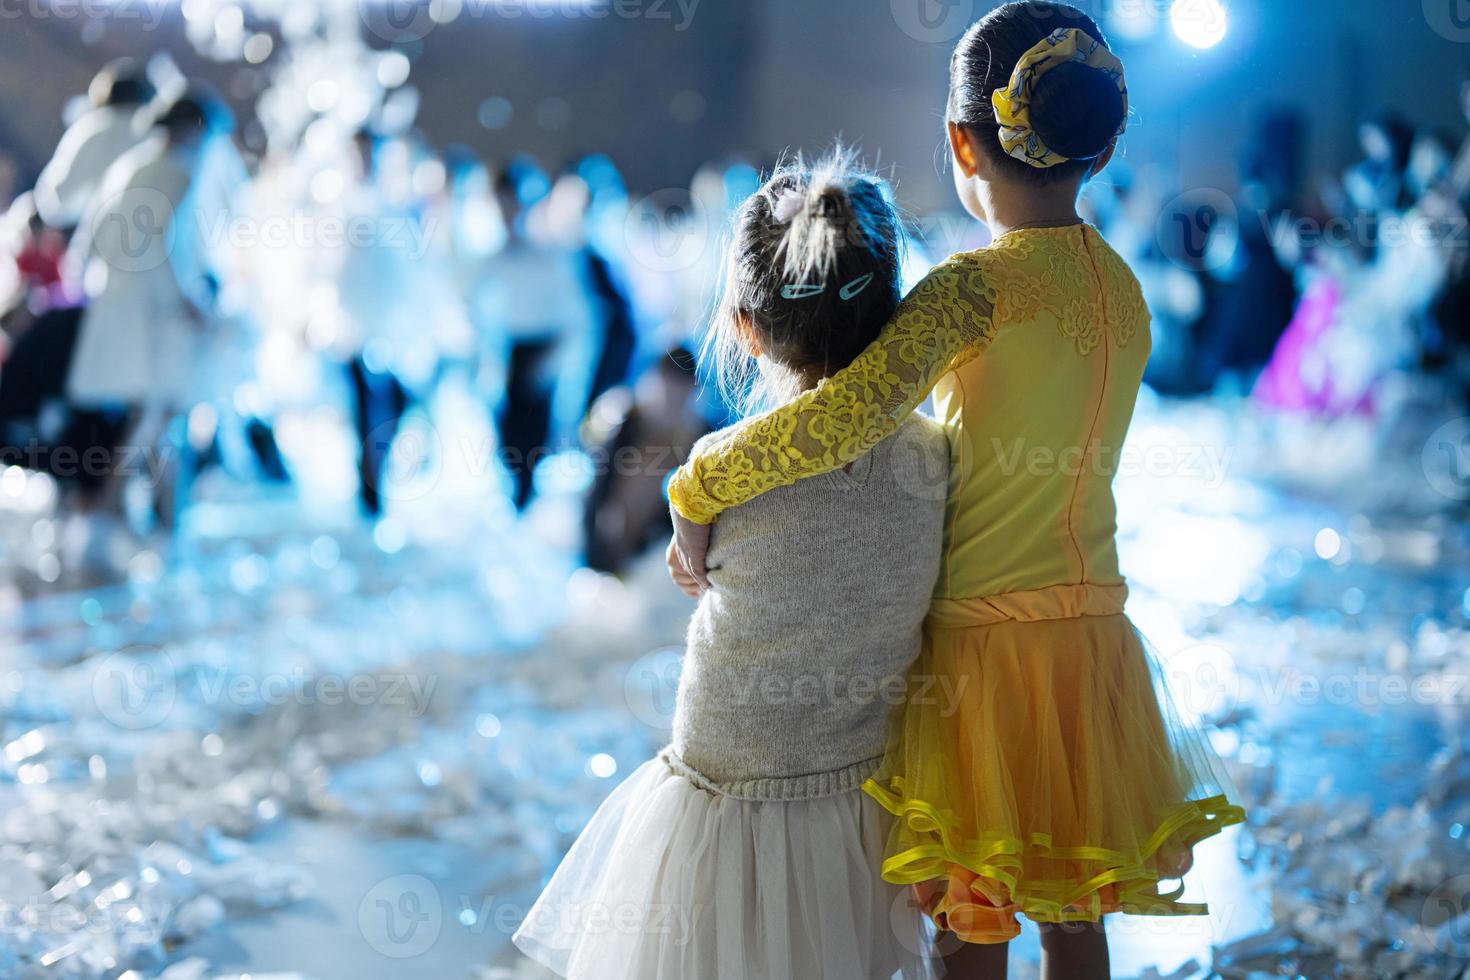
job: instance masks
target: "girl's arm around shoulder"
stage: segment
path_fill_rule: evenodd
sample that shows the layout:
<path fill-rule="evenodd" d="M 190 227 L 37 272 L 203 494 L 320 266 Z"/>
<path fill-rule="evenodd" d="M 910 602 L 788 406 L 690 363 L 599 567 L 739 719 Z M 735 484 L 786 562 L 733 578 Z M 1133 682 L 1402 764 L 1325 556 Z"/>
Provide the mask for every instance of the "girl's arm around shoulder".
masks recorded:
<path fill-rule="evenodd" d="M 782 407 L 741 423 L 701 450 L 673 476 L 668 489 L 673 509 L 693 523 L 710 524 L 721 511 L 748 501 L 772 489 L 843 467 L 864 455 L 889 436 L 927 398 L 939 378 L 984 350 L 994 335 L 995 292 L 984 273 L 984 252 L 957 254 L 934 268 L 911 292 L 875 342 L 845 368 Z"/>

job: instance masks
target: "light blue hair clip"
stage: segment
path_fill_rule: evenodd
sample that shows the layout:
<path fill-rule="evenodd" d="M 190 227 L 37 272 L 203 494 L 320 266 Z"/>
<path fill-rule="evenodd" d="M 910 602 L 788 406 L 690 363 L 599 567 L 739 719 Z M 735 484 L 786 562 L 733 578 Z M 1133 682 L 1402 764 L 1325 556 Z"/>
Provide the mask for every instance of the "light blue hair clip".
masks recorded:
<path fill-rule="evenodd" d="M 825 291 L 826 286 L 819 284 L 789 284 L 781 287 L 781 297 L 790 300 L 802 299 L 821 294 Z M 839 289 L 839 295 L 842 300 L 849 300 L 861 293 L 875 279 L 875 274 L 870 272 L 847 283 Z"/>
<path fill-rule="evenodd" d="M 789 300 L 806 298 L 823 293 L 826 286 L 819 284 L 791 284 L 782 286 L 781 293 L 782 297 Z"/>
<path fill-rule="evenodd" d="M 844 285 L 839 291 L 840 298 L 845 301 L 851 299 L 863 291 L 874 280 L 875 274 L 870 272 Z"/>

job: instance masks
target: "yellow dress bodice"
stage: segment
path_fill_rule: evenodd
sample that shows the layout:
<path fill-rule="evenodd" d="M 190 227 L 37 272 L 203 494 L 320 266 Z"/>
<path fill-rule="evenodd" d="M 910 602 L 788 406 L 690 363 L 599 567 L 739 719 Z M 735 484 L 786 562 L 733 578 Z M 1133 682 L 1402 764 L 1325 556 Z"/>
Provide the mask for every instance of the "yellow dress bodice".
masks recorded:
<path fill-rule="evenodd" d="M 936 626 L 965 626 L 1006 619 L 1048 619 L 1121 610 L 1124 586 L 1118 567 L 1112 485 L 1150 348 L 1149 315 L 1137 282 L 1125 263 L 1090 225 L 1012 231 L 985 249 L 953 256 L 935 268 L 910 294 L 878 339 L 853 363 L 788 404 L 747 421 L 685 465 L 670 482 L 670 500 L 683 515 L 701 523 L 776 486 L 845 466 L 885 438 L 932 393 L 951 442 L 944 566 L 933 614 Z"/>

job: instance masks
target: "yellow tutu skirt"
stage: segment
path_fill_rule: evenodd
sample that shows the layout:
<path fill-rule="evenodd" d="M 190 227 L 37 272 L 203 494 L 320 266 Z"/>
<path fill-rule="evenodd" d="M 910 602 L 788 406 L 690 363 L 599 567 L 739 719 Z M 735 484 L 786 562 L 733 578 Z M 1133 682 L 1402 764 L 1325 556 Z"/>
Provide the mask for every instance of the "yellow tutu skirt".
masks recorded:
<path fill-rule="evenodd" d="M 889 882 L 917 885 L 920 899 L 939 926 L 972 943 L 1005 942 L 1018 934 L 1017 912 L 1039 922 L 1094 921 L 1111 912 L 1157 915 L 1205 914 L 1205 906 L 1178 902 L 1184 885 L 1167 886 L 1190 868 L 1194 844 L 1245 818 L 1242 810 L 1227 800 L 1228 779 L 1202 735 L 1178 722 L 1142 639 L 1126 616 L 1121 613 L 944 628 L 931 619 L 892 746 L 880 772 L 863 788 L 896 816 L 882 873 Z"/>

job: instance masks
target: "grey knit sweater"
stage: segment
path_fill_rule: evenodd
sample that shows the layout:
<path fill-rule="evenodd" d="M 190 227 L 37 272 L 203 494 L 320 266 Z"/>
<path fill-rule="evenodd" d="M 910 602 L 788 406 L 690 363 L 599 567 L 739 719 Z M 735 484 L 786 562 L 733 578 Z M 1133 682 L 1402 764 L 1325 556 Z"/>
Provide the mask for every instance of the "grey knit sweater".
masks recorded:
<path fill-rule="evenodd" d="M 714 528 L 708 558 L 710 585 L 691 621 L 678 696 L 673 743 L 665 758 L 673 768 L 714 792 L 743 799 L 792 800 L 847 792 L 871 775 L 884 751 L 889 717 L 907 694 L 906 671 L 918 653 L 923 622 L 939 572 L 949 453 L 944 429 L 928 418 L 916 416 L 850 468 L 781 487 L 722 514 Z"/>

